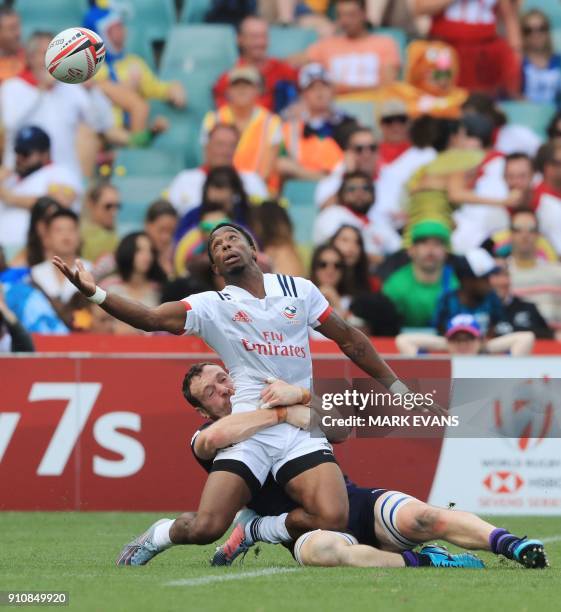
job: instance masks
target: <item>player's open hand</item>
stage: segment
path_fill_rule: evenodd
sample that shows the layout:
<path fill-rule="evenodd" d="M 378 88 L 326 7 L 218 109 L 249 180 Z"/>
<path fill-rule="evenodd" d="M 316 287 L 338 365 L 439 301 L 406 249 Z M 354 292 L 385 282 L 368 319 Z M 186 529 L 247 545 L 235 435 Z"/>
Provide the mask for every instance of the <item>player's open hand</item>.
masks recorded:
<path fill-rule="evenodd" d="M 81 260 L 77 259 L 75 263 L 75 270 L 73 271 L 62 259 L 57 256 L 53 256 L 52 262 L 73 284 L 81 293 L 87 297 L 94 295 L 96 288 L 96 284 L 93 275 L 85 269 L 83 262 Z"/>
<path fill-rule="evenodd" d="M 290 406 L 302 403 L 304 392 L 302 388 L 287 383 L 281 380 L 273 378 L 266 379 L 267 386 L 261 392 L 262 405 L 259 407 L 265 409 L 281 406 Z"/>

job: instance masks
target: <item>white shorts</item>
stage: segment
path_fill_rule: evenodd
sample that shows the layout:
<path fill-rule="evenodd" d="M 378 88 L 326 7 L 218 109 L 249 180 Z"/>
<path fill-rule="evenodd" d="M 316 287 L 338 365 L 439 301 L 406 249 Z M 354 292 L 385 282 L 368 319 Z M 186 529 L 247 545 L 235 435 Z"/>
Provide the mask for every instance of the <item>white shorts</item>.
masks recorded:
<path fill-rule="evenodd" d="M 308 532 L 299 537 L 294 544 L 293 555 L 295 559 L 299 565 L 304 566 L 305 564 L 301 557 L 301 551 L 302 547 L 309 538 L 315 534 L 323 530 L 318 529 L 313 531 Z M 325 532 L 330 533 L 336 536 L 341 538 L 350 545 L 354 545 L 358 544 L 357 539 L 351 534 L 333 531 Z"/>
<path fill-rule="evenodd" d="M 282 487 L 295 476 L 322 463 L 335 462 L 332 448 L 325 437 L 312 437 L 310 433 L 287 424 L 280 424 L 257 434 L 246 440 L 219 451 L 214 461 L 212 471 L 229 471 L 239 474 L 247 483 L 251 491 L 255 494 L 263 484 L 270 472 Z"/>

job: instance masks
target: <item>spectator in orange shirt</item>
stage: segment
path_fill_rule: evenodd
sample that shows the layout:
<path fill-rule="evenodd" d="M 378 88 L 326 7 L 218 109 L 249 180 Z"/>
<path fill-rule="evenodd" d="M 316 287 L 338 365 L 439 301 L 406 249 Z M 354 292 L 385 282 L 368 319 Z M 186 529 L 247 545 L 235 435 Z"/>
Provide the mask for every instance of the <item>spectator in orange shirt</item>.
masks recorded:
<path fill-rule="evenodd" d="M 299 83 L 301 91 L 300 100 L 301 112 L 295 117 L 284 122 L 283 127 L 283 139 L 280 156 L 276 166 L 282 178 L 296 178 L 302 180 L 319 180 L 330 172 L 343 161 L 342 143 L 351 127 L 356 126 L 356 121 L 348 115 L 336 110 L 333 106 L 334 92 L 327 71 L 319 64 L 308 64 L 300 70 Z"/>
<path fill-rule="evenodd" d="M 296 98 L 297 94 L 296 82 L 297 78 L 297 70 L 284 61 L 267 56 L 269 40 L 268 24 L 265 20 L 252 15 L 243 20 L 239 26 L 237 38 L 239 53 L 239 59 L 235 67 L 250 66 L 258 70 L 263 80 L 263 87 L 258 100 L 259 104 L 270 111 L 279 112 Z M 213 94 L 216 107 L 220 107 L 227 103 L 227 92 L 229 81 L 229 71 L 220 76 L 213 89 Z"/>
<path fill-rule="evenodd" d="M 337 22 L 342 34 L 326 38 L 310 46 L 304 53 L 293 57 L 292 60 L 300 64 L 307 62 L 319 62 L 328 70 L 338 93 L 349 93 L 367 90 L 391 83 L 396 80 L 400 66 L 399 50 L 394 40 L 386 36 L 369 34 L 364 0 L 337 0 L 336 6 Z"/>
<path fill-rule="evenodd" d="M 236 148 L 233 164 L 238 172 L 256 172 L 267 182 L 276 180 L 276 165 L 279 148 L 282 138 L 280 117 L 259 105 L 259 96 L 262 89 L 262 79 L 257 69 L 248 65 L 232 69 L 228 75 L 229 82 L 227 92 L 228 103 L 217 110 L 208 112 L 203 120 L 202 131 L 203 147 L 207 144 L 208 138 L 214 126 L 220 123 L 236 126 L 241 136 Z"/>
<path fill-rule="evenodd" d="M 18 75 L 25 68 L 25 53 L 21 43 L 21 27 L 19 15 L 11 6 L 2 5 L 0 8 L 0 82 Z"/>

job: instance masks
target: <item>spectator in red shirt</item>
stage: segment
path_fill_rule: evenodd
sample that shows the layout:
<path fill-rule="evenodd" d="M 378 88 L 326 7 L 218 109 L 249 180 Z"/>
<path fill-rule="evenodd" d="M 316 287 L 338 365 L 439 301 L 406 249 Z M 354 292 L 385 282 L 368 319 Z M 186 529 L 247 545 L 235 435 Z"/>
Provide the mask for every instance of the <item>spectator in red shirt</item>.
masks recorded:
<path fill-rule="evenodd" d="M 535 189 L 532 202 L 542 233 L 552 244 L 557 253 L 561 258 L 561 144 L 547 144 L 542 149 L 540 153 L 543 170 L 543 180 Z"/>
<path fill-rule="evenodd" d="M 432 17 L 432 24 L 429 34 L 430 38 L 443 40 L 455 48 L 460 58 L 459 86 L 475 91 L 497 95 L 506 94 L 514 97 L 518 95 L 520 84 L 520 53 L 522 41 L 516 3 L 511 0 L 416 0 L 415 9 L 417 15 L 428 15 Z M 503 23 L 507 41 L 499 35 L 498 27 Z"/>
<path fill-rule="evenodd" d="M 267 52 L 269 40 L 267 22 L 261 18 L 250 16 L 243 20 L 239 26 L 237 38 L 240 56 L 236 66 L 246 65 L 254 67 L 260 72 L 263 80 L 263 91 L 258 103 L 271 111 L 279 112 L 297 98 L 297 70 L 284 61 L 278 59 L 267 57 Z M 214 102 L 217 108 L 227 104 L 226 92 L 228 87 L 228 71 L 220 76 L 213 89 Z"/>

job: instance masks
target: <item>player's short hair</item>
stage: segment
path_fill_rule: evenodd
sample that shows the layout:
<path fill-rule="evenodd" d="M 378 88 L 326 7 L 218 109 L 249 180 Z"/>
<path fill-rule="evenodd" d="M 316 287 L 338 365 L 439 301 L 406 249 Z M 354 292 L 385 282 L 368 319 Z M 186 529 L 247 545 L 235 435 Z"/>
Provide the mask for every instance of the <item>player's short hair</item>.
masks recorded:
<path fill-rule="evenodd" d="M 217 365 L 211 362 L 201 362 L 193 365 L 188 371 L 183 379 L 182 388 L 182 392 L 185 399 L 195 408 L 200 409 L 204 409 L 204 407 L 200 401 L 191 393 L 191 385 L 193 378 L 201 375 L 205 366 Z"/>
<path fill-rule="evenodd" d="M 207 248 L 208 255 L 211 263 L 214 263 L 213 256 L 212 258 L 211 248 L 213 236 L 220 228 L 228 227 L 237 231 L 243 235 L 245 239 L 248 244 L 253 250 L 257 251 L 257 247 L 256 243 L 254 239 L 248 231 L 241 226 L 235 223 L 231 222 L 225 222 L 217 225 L 211 232 L 208 239 Z"/>

